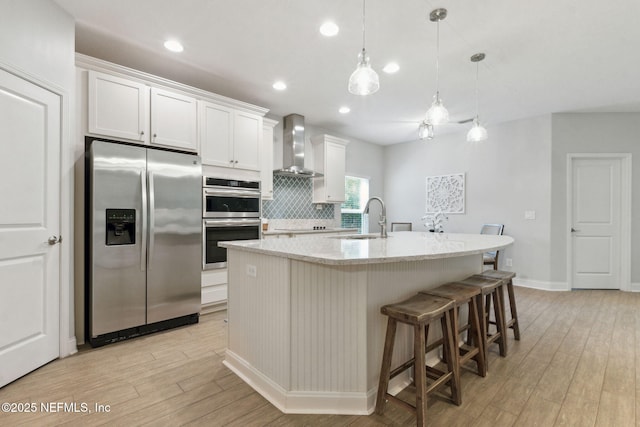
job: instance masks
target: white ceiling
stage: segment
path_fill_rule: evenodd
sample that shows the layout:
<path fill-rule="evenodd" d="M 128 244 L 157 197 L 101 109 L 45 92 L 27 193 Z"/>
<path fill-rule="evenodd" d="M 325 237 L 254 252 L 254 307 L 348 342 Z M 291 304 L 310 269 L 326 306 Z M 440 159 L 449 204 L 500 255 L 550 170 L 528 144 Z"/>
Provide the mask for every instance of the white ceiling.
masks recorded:
<path fill-rule="evenodd" d="M 361 45 L 362 2 L 354 0 L 54 0 L 76 18 L 77 51 L 268 108 L 272 115 L 303 114 L 307 122 L 348 136 L 383 145 L 416 140 L 418 123 L 422 120 L 435 90 L 436 25 L 428 20 L 429 12 L 438 7 L 448 8 L 448 17 L 440 25 L 440 94 L 454 122 L 474 116 L 475 65 L 468 60 L 473 53 L 483 52 L 488 56 L 480 65 L 480 116 L 491 134 L 491 124 L 550 113 L 573 111 L 640 112 L 639 74 L 640 0 L 536 0 L 532 1 L 496 0 L 401 0 L 368 0 L 366 6 L 367 49 L 374 69 L 380 74 L 380 91 L 362 98 L 347 92 L 347 81 L 356 64 Z M 317 32 L 321 22 L 332 18 L 340 27 L 339 35 L 327 39 Z M 163 43 L 170 36 L 183 42 L 185 51 L 177 55 L 164 50 Z M 400 65 L 400 71 L 392 76 L 381 72 L 382 67 L 392 59 Z M 279 93 L 270 86 L 280 78 L 288 84 L 288 90 Z M 450 124 L 435 133 L 466 129 L 467 125 Z M 343 105 L 351 106 L 351 113 L 342 116 L 337 109 Z"/>

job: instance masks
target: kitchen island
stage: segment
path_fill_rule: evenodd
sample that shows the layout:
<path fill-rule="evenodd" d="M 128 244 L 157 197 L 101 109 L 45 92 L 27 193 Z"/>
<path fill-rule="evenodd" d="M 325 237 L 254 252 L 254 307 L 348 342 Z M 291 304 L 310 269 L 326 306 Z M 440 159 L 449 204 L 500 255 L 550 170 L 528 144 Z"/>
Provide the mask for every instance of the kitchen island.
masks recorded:
<path fill-rule="evenodd" d="M 228 248 L 228 346 L 224 363 L 228 367 L 284 413 L 302 413 L 369 414 L 373 413 L 387 319 L 380 313 L 380 306 L 407 298 L 418 291 L 482 272 L 482 253 L 501 249 L 513 243 L 512 237 L 468 234 L 396 232 L 383 239 L 376 235 L 363 235 L 224 242 L 219 245 Z M 412 351 L 411 332 L 400 325 L 393 363 L 409 358 Z M 407 375 L 400 375 L 392 381 L 390 390 L 404 388 L 410 381 Z"/>

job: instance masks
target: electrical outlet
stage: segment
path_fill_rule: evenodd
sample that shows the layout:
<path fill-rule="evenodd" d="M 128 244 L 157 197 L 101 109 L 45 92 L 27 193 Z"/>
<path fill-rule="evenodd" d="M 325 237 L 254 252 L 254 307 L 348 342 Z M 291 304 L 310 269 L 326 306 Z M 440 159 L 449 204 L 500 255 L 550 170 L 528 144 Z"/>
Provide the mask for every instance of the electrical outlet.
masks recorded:
<path fill-rule="evenodd" d="M 247 264 L 246 267 L 246 273 L 248 276 L 255 277 L 257 276 L 257 267 L 254 265 Z"/>
<path fill-rule="evenodd" d="M 323 205 L 321 204 L 316 204 L 315 207 L 316 205 L 316 210 L 321 210 L 323 209 Z"/>
<path fill-rule="evenodd" d="M 505 266 L 510 267 L 512 267 L 513 266 L 512 261 L 512 259 L 510 258 L 506 258 L 505 261 Z"/>
<path fill-rule="evenodd" d="M 524 214 L 524 219 L 529 220 L 535 220 L 536 216 L 536 214 L 535 210 L 526 210 Z"/>

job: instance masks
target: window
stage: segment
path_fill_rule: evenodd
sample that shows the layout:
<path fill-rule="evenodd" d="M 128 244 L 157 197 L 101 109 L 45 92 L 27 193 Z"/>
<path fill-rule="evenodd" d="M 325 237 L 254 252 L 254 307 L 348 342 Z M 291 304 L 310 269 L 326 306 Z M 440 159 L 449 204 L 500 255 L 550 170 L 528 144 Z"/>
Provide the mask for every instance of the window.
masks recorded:
<path fill-rule="evenodd" d="M 368 232 L 368 227 L 367 216 L 363 215 L 363 211 L 366 203 L 369 198 L 369 179 L 365 178 L 350 176 L 345 176 L 345 201 L 341 206 L 341 227 L 346 228 L 356 228 L 361 232 Z"/>

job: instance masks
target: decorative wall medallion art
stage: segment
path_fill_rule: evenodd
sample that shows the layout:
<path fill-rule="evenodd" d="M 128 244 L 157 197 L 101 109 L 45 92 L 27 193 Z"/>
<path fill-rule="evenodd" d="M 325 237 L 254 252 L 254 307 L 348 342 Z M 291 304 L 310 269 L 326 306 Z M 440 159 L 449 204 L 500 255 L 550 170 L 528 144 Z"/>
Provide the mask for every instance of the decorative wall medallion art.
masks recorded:
<path fill-rule="evenodd" d="M 465 213 L 465 173 L 426 177 L 426 213 L 435 213 L 454 214 Z"/>

